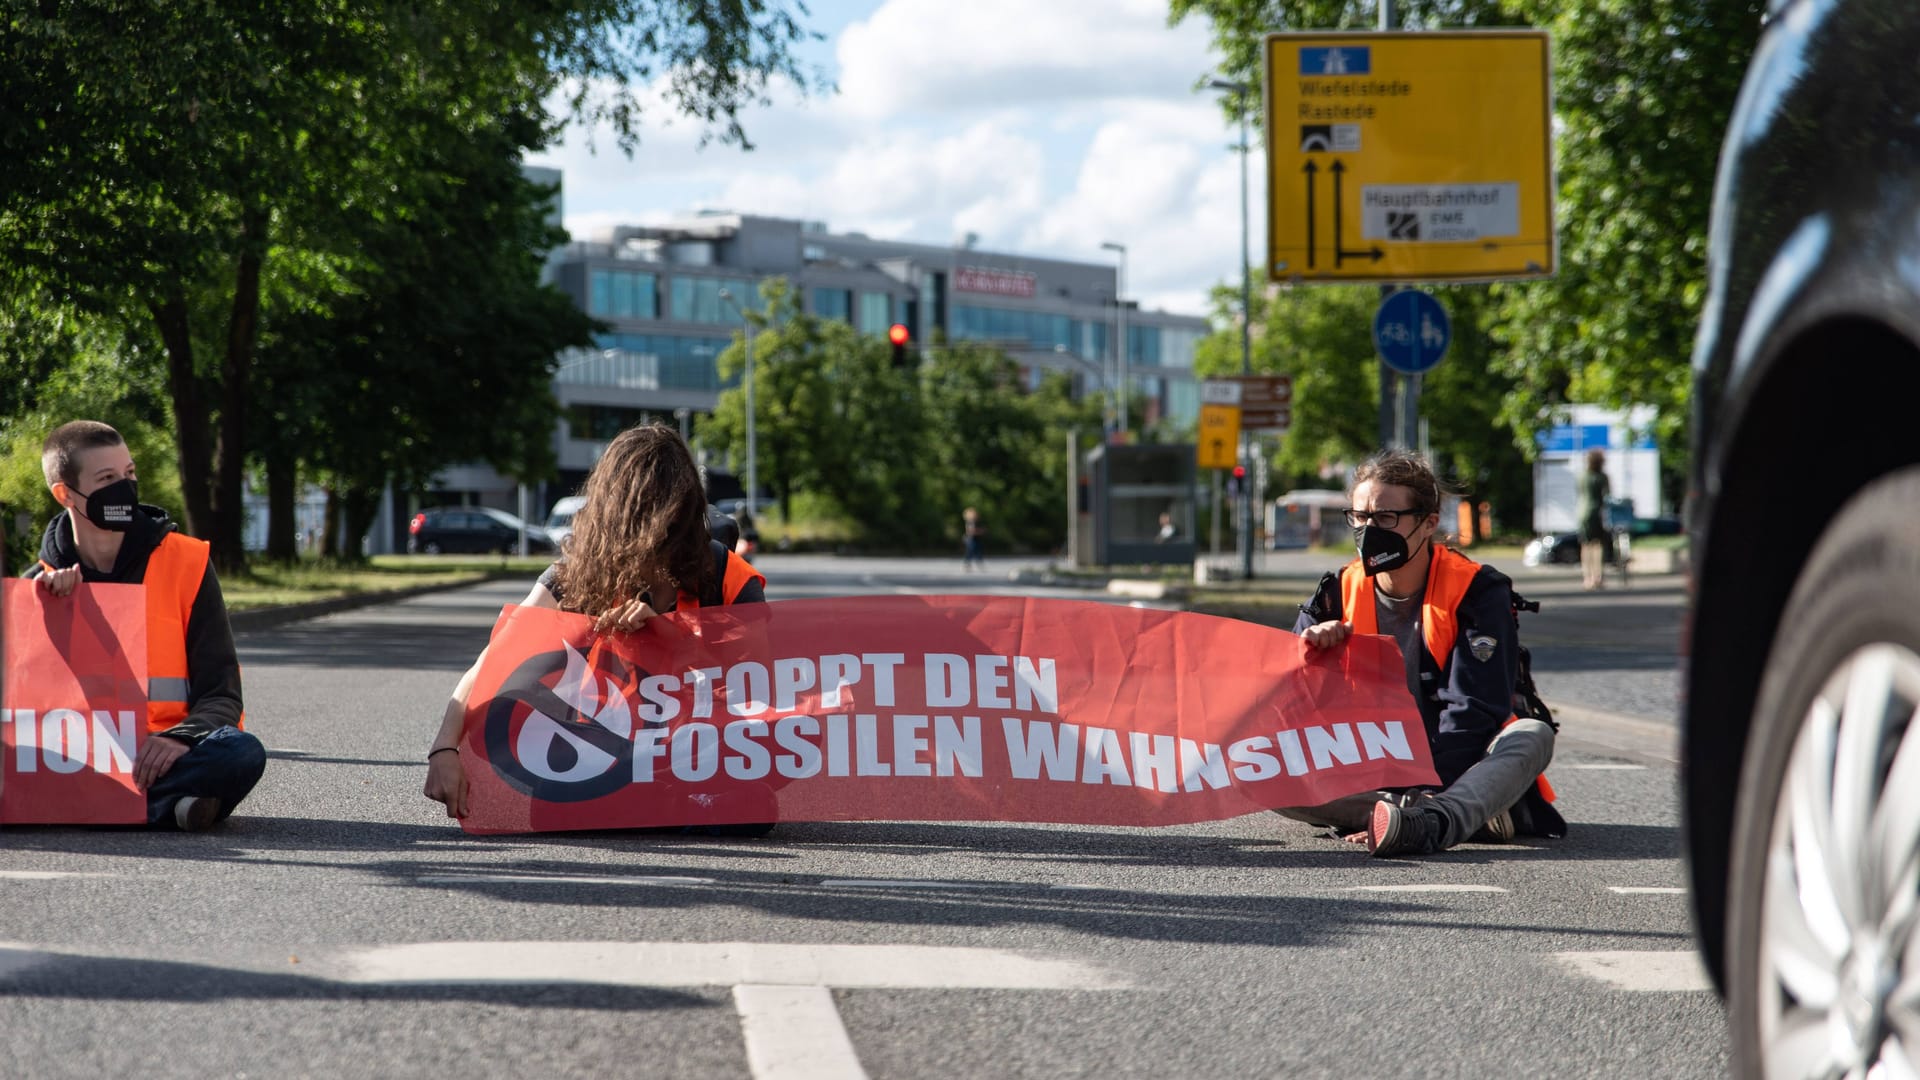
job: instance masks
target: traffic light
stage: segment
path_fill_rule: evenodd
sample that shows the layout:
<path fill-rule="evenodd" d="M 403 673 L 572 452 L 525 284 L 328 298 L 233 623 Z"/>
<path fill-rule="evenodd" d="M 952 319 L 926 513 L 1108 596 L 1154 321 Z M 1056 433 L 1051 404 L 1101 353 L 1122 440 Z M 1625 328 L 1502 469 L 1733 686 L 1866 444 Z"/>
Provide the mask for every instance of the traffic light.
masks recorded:
<path fill-rule="evenodd" d="M 1247 490 L 1246 485 L 1247 470 L 1244 465 L 1236 464 L 1232 469 L 1227 481 L 1227 495 L 1237 498 Z"/>
<path fill-rule="evenodd" d="M 887 336 L 892 348 L 892 365 L 897 368 L 908 367 L 907 349 L 910 339 L 910 331 L 904 324 L 896 323 L 890 327 Z"/>

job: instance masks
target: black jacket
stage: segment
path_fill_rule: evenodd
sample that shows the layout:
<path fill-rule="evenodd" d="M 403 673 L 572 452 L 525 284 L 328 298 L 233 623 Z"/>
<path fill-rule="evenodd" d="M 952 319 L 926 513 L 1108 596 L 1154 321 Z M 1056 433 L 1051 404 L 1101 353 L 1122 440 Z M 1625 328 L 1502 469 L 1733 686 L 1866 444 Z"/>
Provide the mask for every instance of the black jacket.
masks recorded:
<path fill-rule="evenodd" d="M 189 684 L 187 718 L 161 734 L 194 745 L 219 728 L 239 725 L 243 709 L 240 670 L 223 596 L 212 565 L 208 565 L 190 610 L 186 644 Z M 43 535 L 40 562 L 59 570 L 79 564 L 84 583 L 143 584 L 149 558 L 166 534 L 178 530 L 161 508 L 142 504 L 133 528 L 127 533 L 111 572 L 100 573 L 80 562 L 69 514 L 56 514 Z M 32 579 L 44 572 L 38 562 L 23 575 Z"/>
<path fill-rule="evenodd" d="M 1457 631 L 1450 656 L 1435 658 L 1422 646 L 1419 661 L 1419 689 L 1415 695 L 1421 710 L 1437 774 L 1448 785 L 1484 756 L 1487 746 L 1513 713 L 1514 685 L 1518 672 L 1518 647 L 1509 578 L 1492 567 L 1480 565 L 1456 610 Z M 1345 619 L 1338 573 L 1329 573 L 1295 622 L 1296 634 L 1321 621 Z"/>

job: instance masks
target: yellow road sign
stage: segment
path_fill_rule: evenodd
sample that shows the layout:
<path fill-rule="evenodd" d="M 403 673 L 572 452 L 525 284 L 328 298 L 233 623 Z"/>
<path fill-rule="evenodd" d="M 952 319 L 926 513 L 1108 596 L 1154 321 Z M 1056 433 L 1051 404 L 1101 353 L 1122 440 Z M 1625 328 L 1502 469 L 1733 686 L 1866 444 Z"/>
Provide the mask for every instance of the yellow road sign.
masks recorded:
<path fill-rule="evenodd" d="M 1265 74 L 1269 191 L 1269 278 L 1289 282 L 1470 281 L 1552 275 L 1556 260 L 1551 152 L 1548 35 L 1540 31 L 1277 33 L 1266 37 Z"/>
<path fill-rule="evenodd" d="M 1240 429 L 1240 409 L 1238 405 L 1202 404 L 1199 419 L 1198 444 L 1198 468 L 1231 469 L 1237 462 L 1237 451 Z"/>

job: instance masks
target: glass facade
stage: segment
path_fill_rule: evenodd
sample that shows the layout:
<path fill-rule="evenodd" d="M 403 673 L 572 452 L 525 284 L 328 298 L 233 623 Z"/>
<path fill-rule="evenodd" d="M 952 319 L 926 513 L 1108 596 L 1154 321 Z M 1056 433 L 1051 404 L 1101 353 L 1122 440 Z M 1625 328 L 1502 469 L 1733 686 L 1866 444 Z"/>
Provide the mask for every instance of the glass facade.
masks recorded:
<path fill-rule="evenodd" d="M 864 334 L 885 335 L 893 322 L 892 298 L 888 293 L 863 292 L 859 293 L 859 314 L 858 329 Z"/>
<path fill-rule="evenodd" d="M 1023 342 L 1030 348 L 1046 350 L 1061 348 L 1088 356 L 1085 347 L 1089 340 L 1096 340 L 1087 331 L 1098 324 L 1078 322 L 1065 315 L 1004 308 L 956 304 L 952 310 L 951 336 L 957 340 L 978 340 Z M 1104 327 L 1100 327 L 1096 338 L 1102 346 L 1105 342 Z"/>
<path fill-rule="evenodd" d="M 589 312 L 597 317 L 657 319 L 658 311 L 657 282 L 654 274 L 619 270 L 596 270 L 589 272 Z"/>
<path fill-rule="evenodd" d="M 670 281 L 670 317 L 677 321 L 741 325 L 741 320 L 732 307 L 718 295 L 723 288 L 743 307 L 755 307 L 758 299 L 758 290 L 753 282 L 739 279 L 676 277 Z"/>
<path fill-rule="evenodd" d="M 631 389 L 677 389 L 717 391 L 723 386 L 716 373 L 715 358 L 731 344 L 731 339 L 650 334 L 608 334 L 596 336 L 601 352 L 570 352 L 556 375 L 556 382 L 578 385 L 604 386 Z"/>
<path fill-rule="evenodd" d="M 851 291 L 844 289 L 816 288 L 811 291 L 813 313 L 819 318 L 851 322 Z"/>
<path fill-rule="evenodd" d="M 1150 366 L 1159 366 L 1161 362 L 1161 332 L 1159 327 L 1128 325 L 1127 332 L 1129 365 Z"/>

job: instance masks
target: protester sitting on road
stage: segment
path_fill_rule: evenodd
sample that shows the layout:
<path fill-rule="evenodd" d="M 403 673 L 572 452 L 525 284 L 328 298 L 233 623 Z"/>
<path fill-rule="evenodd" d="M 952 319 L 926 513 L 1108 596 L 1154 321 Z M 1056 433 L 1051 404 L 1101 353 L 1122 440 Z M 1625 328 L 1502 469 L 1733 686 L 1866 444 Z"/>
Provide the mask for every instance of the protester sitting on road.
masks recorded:
<path fill-rule="evenodd" d="M 576 515 L 564 557 L 545 570 L 522 604 L 594 616 L 598 633 L 635 632 L 656 614 L 682 609 L 765 601 L 764 576 L 710 535 L 708 511 L 700 474 L 684 441 L 674 428 L 656 424 L 627 429 L 611 441 L 582 488 L 585 503 Z M 427 757 L 429 768 L 423 794 L 445 805 L 448 817 L 463 818 L 469 811 L 469 787 L 459 749 L 468 697 L 487 654 L 485 649 L 455 687 Z"/>
<path fill-rule="evenodd" d="M 145 591 L 149 688 L 148 733 L 134 759 L 133 782 L 147 797 L 149 827 L 199 831 L 227 818 L 263 775 L 267 755 L 258 739 L 242 729 L 244 718 L 240 671 L 223 595 L 210 560 L 210 544 L 182 535 L 161 508 L 139 503 L 135 463 L 121 435 L 107 424 L 83 420 L 59 426 L 44 442 L 43 476 L 54 499 L 68 512 L 54 516 L 43 536 L 39 562 L 26 572 L 54 596 L 70 596 L 81 582 L 142 585 Z"/>
<path fill-rule="evenodd" d="M 1426 459 L 1403 451 L 1386 451 L 1364 462 L 1357 472 L 1347 515 L 1359 554 L 1339 575 L 1328 574 L 1294 628 L 1313 649 L 1337 648 L 1354 632 L 1394 636 L 1406 660 L 1407 683 L 1421 714 L 1435 768 L 1443 787 L 1437 791 L 1367 791 L 1318 806 L 1280 810 L 1287 816 L 1338 830 L 1349 842 L 1364 842 L 1373 856 L 1435 853 L 1470 839 L 1503 843 L 1517 833 L 1562 836 L 1566 825 L 1539 790 L 1539 778 L 1552 756 L 1555 730 L 1543 721 L 1512 716 L 1518 656 L 1510 581 L 1505 576 L 1434 542 L 1439 527 L 1440 485 Z"/>

